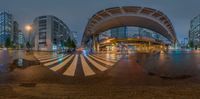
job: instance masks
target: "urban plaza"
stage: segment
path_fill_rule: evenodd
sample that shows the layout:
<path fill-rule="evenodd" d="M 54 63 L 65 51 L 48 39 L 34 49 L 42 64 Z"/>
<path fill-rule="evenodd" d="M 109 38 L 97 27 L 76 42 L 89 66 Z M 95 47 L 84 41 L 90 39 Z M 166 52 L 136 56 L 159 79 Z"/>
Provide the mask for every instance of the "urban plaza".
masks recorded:
<path fill-rule="evenodd" d="M 198 0 L 105 0 L 1 0 L 0 5 L 0 99 L 199 99 L 200 93 L 200 8 Z"/>

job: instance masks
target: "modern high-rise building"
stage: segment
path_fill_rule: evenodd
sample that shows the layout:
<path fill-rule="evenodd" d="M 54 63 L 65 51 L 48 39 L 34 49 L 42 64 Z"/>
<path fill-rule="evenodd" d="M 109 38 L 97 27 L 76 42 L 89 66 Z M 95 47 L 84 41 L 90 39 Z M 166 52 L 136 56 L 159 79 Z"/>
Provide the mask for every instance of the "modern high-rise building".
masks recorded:
<path fill-rule="evenodd" d="M 70 39 L 71 37 L 73 41 L 77 46 L 78 43 L 77 38 L 78 40 L 78 35 L 76 31 L 70 31 L 69 36 L 70 34 Z"/>
<path fill-rule="evenodd" d="M 18 31 L 17 38 L 16 40 L 18 41 L 16 41 L 17 45 L 24 45 L 25 43 L 25 37 L 24 33 L 20 31 L 19 33 Z"/>
<path fill-rule="evenodd" d="M 61 49 L 65 48 L 64 47 L 64 43 L 70 36 L 70 30 L 66 24 L 61 20 L 56 17 L 51 15 L 46 15 L 48 16 L 40 16 L 36 18 L 35 19 L 33 23 L 33 31 L 35 35 L 34 34 L 35 41 L 35 45 L 34 43 L 35 50 L 49 51 L 53 51 Z"/>
<path fill-rule="evenodd" d="M 119 28 L 115 28 L 111 29 L 111 37 L 114 38 L 127 38 L 127 27 L 117 27 Z"/>
<path fill-rule="evenodd" d="M 13 42 L 13 43 L 17 45 L 18 43 L 18 37 L 20 30 L 19 29 L 19 25 L 16 20 L 15 22 L 14 20 L 13 25 L 13 33 L 11 37 L 11 38 Z"/>
<path fill-rule="evenodd" d="M 13 36 L 14 29 L 12 28 L 14 28 L 14 24 L 12 23 L 14 23 L 12 14 L 9 13 L 4 11 L 5 12 L 0 12 L 0 45 L 4 45 L 6 41 L 8 38 L 13 39 L 12 35 Z"/>
<path fill-rule="evenodd" d="M 119 27 L 111 29 L 110 28 L 110 33 L 112 38 L 132 38 L 141 37 L 145 37 L 157 39 L 161 39 L 159 34 L 151 30 L 144 28 L 131 26 L 127 26 L 125 27 Z"/>
<path fill-rule="evenodd" d="M 128 38 L 138 38 L 139 36 L 139 34 L 140 28 L 131 26 L 129 27 L 127 27 L 127 32 Z"/>
<path fill-rule="evenodd" d="M 119 27 L 110 29 L 100 34 L 98 38 L 99 38 L 100 41 L 103 40 L 110 38 L 121 39 L 136 38 L 144 38 L 153 39 L 157 41 L 162 42 L 169 43 L 169 40 L 160 34 L 153 31 L 149 29 L 140 27 L 128 26 L 124 27 Z"/>
<path fill-rule="evenodd" d="M 191 44 L 196 47 L 200 47 L 200 15 L 199 15 L 195 17 L 191 20 L 190 24 L 189 37 L 189 43 L 193 43 Z"/>
<path fill-rule="evenodd" d="M 152 34 L 156 32 L 154 32 L 148 29 L 144 28 L 139 28 L 139 36 L 141 37 L 145 37 L 152 38 Z"/>

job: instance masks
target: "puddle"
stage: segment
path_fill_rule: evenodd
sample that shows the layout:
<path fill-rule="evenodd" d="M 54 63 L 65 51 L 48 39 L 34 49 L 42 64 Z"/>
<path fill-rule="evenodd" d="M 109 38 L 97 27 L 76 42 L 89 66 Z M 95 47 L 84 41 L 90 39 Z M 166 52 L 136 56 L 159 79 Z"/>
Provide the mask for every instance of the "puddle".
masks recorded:
<path fill-rule="evenodd" d="M 160 78 L 165 79 L 185 79 L 193 77 L 190 75 L 184 75 L 174 76 L 162 75 L 161 74 Z"/>
<path fill-rule="evenodd" d="M 199 60 L 200 58 L 200 54 L 192 53 L 178 52 L 180 53 L 174 52 L 170 52 L 165 54 L 152 55 L 148 56 L 142 55 L 139 57 L 145 56 L 143 57 L 148 57 L 142 61 L 143 63 L 143 65 L 142 65 L 147 74 L 147 75 L 152 76 L 156 76 L 163 79 L 185 79 L 193 77 L 197 75 L 200 75 L 199 70 L 200 72 L 200 64 Z"/>
<path fill-rule="evenodd" d="M 12 71 L 17 68 L 21 68 L 21 69 L 32 66 L 36 65 L 40 65 L 41 64 L 37 61 L 33 61 L 20 58 L 19 59 L 15 59 L 11 65 L 10 66 L 10 71 Z"/>
<path fill-rule="evenodd" d="M 193 76 L 188 74 L 177 75 L 163 74 L 157 74 L 153 72 L 148 72 L 146 73 L 150 76 L 157 76 L 163 79 L 173 79 L 171 80 L 176 79 L 185 79 L 190 78 Z"/>
<path fill-rule="evenodd" d="M 5 64 L 0 64 L 0 73 L 4 73 L 9 71 L 9 70 Z"/>

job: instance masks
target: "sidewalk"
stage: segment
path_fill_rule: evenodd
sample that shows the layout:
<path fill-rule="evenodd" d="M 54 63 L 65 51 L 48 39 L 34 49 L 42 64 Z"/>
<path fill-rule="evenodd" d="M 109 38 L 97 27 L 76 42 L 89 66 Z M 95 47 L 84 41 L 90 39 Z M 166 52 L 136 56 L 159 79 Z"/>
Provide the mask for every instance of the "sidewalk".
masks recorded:
<path fill-rule="evenodd" d="M 9 85 L 11 84 L 8 84 L 4 85 L 0 85 L 0 99 L 52 99 L 198 99 L 200 91 L 200 85 L 198 84 L 188 85 L 180 86 L 182 85 L 161 86 L 149 86 L 145 85 L 139 86 L 117 86 L 111 85 L 113 86 L 105 85 L 74 85 L 54 84 L 38 84 L 34 86 L 25 87 L 19 84 L 15 84 Z"/>
<path fill-rule="evenodd" d="M 193 77 L 186 79 L 164 79 L 157 76 L 148 75 L 140 65 L 136 61 L 138 57 L 134 55 L 126 58 L 122 58 L 112 69 L 107 71 L 101 75 L 89 77 L 72 77 L 64 76 L 51 70 L 46 67 L 38 65 L 32 66 L 22 69 L 15 68 L 13 71 L 6 74 L 0 74 L 0 99 L 198 99 L 200 92 L 200 77 L 198 76 Z M 27 59 L 35 59 L 31 56 L 27 56 Z"/>

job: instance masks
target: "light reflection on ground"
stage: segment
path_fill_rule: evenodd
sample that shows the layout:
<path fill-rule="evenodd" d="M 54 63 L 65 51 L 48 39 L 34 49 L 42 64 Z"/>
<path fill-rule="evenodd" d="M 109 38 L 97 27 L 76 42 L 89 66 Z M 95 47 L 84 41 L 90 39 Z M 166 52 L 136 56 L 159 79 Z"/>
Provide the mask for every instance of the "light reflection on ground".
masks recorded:
<path fill-rule="evenodd" d="M 131 55 L 135 55 L 136 59 L 136 62 L 139 62 L 140 65 L 143 66 L 143 67 L 147 73 L 151 73 L 155 74 L 159 76 L 174 76 L 187 75 L 191 75 L 191 76 L 199 74 L 200 64 L 200 51 L 198 50 L 194 51 L 188 50 L 173 50 L 175 51 L 170 51 L 167 53 L 162 53 L 154 55 L 144 54 L 139 54 L 135 53 Z M 0 71 L 7 71 L 7 68 L 10 63 L 12 63 L 13 60 L 17 59 L 21 59 L 25 57 L 27 55 L 26 52 L 25 52 L 21 50 L 0 50 Z M 106 58 L 113 59 L 120 54 L 113 54 L 105 53 Z M 54 57 L 59 53 L 47 53 L 44 55 L 52 55 L 52 59 Z M 59 54 L 60 59 L 60 61 L 62 60 L 63 54 Z M 83 54 L 88 54 L 88 52 L 84 51 L 83 50 Z M 39 52 L 36 54 L 41 55 L 39 54 L 44 52 Z M 19 61 L 19 65 L 20 64 L 23 62 Z"/>
<path fill-rule="evenodd" d="M 185 75 L 190 76 L 197 75 L 199 71 L 200 57 L 200 51 L 185 51 L 177 50 L 175 51 L 171 51 L 168 53 L 162 54 L 162 53 L 155 55 L 150 56 L 149 58 L 145 60 L 144 67 L 145 68 L 147 72 L 153 73 L 160 76 L 164 76 L 173 77 Z"/>

